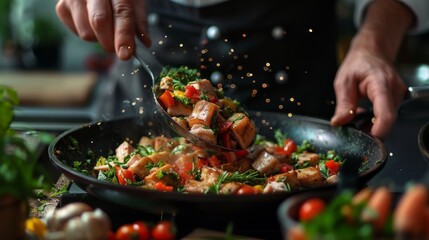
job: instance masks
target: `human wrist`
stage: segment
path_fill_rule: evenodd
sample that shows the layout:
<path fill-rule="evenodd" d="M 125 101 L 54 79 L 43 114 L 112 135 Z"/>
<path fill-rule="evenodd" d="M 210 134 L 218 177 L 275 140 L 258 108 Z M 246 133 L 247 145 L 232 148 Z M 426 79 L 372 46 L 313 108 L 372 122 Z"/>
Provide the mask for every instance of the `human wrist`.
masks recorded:
<path fill-rule="evenodd" d="M 351 47 L 356 48 L 364 48 L 368 51 L 373 51 L 383 55 L 387 60 L 392 61 L 395 59 L 403 37 L 406 33 L 413 25 L 415 20 L 414 15 L 409 8 L 400 2 L 395 0 L 373 0 L 371 4 L 368 6 L 364 20 L 358 32 L 353 40 Z"/>

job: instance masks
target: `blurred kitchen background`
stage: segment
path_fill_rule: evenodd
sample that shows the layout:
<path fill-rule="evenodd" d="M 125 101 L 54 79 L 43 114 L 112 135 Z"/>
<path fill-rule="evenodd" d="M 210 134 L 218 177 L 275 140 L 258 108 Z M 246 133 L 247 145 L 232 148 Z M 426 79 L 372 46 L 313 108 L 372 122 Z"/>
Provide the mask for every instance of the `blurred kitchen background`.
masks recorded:
<path fill-rule="evenodd" d="M 119 98 L 117 91 L 123 79 L 118 80 L 121 76 L 126 78 L 132 75 L 132 69 L 127 72 L 116 72 L 111 67 L 115 59 L 113 55 L 103 51 L 98 44 L 84 41 L 74 35 L 60 23 L 55 13 L 55 7 L 56 1 L 48 0 L 2 0 L 0 4 L 0 84 L 6 84 L 15 87 L 21 97 L 21 106 L 16 112 L 15 126 L 58 131 L 64 130 L 82 123 L 98 120 L 105 120 L 124 112 L 124 109 L 116 109 L 117 106 L 134 106 L 133 100 L 127 99 L 127 92 L 133 86 L 123 87 Z M 398 69 L 409 86 L 429 85 L 429 34 L 422 34 L 417 36 L 410 35 L 405 38 L 398 60 Z M 353 20 L 353 0 L 339 0 L 338 5 L 338 58 L 342 59 L 347 49 L 350 40 L 355 31 Z"/>

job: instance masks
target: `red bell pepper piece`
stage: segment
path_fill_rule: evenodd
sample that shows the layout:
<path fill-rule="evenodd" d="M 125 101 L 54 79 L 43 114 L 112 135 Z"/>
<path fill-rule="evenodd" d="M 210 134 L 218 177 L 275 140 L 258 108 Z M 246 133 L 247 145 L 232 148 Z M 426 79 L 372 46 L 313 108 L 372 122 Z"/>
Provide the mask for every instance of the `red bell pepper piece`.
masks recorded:
<path fill-rule="evenodd" d="M 171 186 L 169 186 L 165 184 L 162 182 L 157 182 L 156 184 L 155 182 L 154 189 L 155 189 L 159 191 L 168 192 L 169 192 L 173 191 L 173 187 Z"/>
<path fill-rule="evenodd" d="M 130 182 L 134 182 L 134 174 L 131 170 L 120 168 L 122 167 L 116 166 L 115 165 L 115 170 L 117 179 L 119 184 L 122 185 L 127 185 L 129 181 Z"/>
<path fill-rule="evenodd" d="M 223 134 L 222 137 L 222 145 L 227 148 L 231 148 L 230 140 L 230 136 L 228 132 L 227 132 Z"/>
<path fill-rule="evenodd" d="M 334 175 L 338 173 L 341 166 L 341 163 L 335 161 L 331 159 L 332 160 L 329 160 L 325 162 L 325 166 L 329 169 L 329 173 L 330 175 Z"/>
<path fill-rule="evenodd" d="M 175 101 L 172 95 L 169 90 L 165 90 L 163 94 L 158 98 L 163 106 L 165 108 L 169 108 L 167 107 L 173 106 L 175 105 Z"/>
<path fill-rule="evenodd" d="M 187 98 L 192 99 L 200 99 L 200 93 L 195 87 L 191 85 L 187 85 L 186 87 L 185 85 L 185 92 L 184 94 Z"/>

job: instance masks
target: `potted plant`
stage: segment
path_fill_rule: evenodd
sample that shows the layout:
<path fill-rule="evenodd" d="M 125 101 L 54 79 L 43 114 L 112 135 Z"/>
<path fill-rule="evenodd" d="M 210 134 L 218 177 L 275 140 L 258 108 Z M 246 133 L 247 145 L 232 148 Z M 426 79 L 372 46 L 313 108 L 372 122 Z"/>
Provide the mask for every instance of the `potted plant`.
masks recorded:
<path fill-rule="evenodd" d="M 0 235 L 2 239 L 22 239 L 25 234 L 25 223 L 28 213 L 28 199 L 35 196 L 35 189 L 39 189 L 46 186 L 43 176 L 37 166 L 37 157 L 35 151 L 29 147 L 23 135 L 16 132 L 11 128 L 11 124 L 14 114 L 14 106 L 18 105 L 19 100 L 17 94 L 12 88 L 4 86 L 0 86 L 0 219 L 3 219 L 0 223 Z M 38 135 L 41 141 L 45 142 L 49 141 L 50 136 L 46 134 Z"/>

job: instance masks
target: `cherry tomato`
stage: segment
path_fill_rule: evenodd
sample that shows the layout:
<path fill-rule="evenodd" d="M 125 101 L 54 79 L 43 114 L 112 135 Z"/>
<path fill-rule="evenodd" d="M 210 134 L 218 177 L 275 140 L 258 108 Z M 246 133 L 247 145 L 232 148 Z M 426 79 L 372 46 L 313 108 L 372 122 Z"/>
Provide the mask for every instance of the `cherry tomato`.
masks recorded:
<path fill-rule="evenodd" d="M 143 222 L 139 221 L 132 224 L 126 224 L 120 227 L 116 232 L 116 239 L 119 240 L 146 240 L 150 239 L 150 230 L 148 226 Z"/>
<path fill-rule="evenodd" d="M 170 221 L 168 221 L 164 220 L 157 223 L 152 230 L 152 236 L 153 240 L 171 240 L 175 239 L 176 231 L 175 225 Z"/>
<path fill-rule="evenodd" d="M 297 148 L 297 147 L 296 143 L 292 140 L 288 138 L 284 140 L 284 148 L 283 148 L 286 155 L 292 155 L 292 153 L 296 152 Z"/>
<path fill-rule="evenodd" d="M 238 195 L 249 195 L 256 194 L 257 192 L 254 187 L 247 185 L 243 185 L 245 186 L 240 187 L 237 192 Z"/>
<path fill-rule="evenodd" d="M 333 160 L 329 160 L 325 162 L 325 166 L 329 169 L 329 173 L 330 175 L 334 175 L 338 173 L 341 166 L 341 163 L 337 162 Z"/>
<path fill-rule="evenodd" d="M 318 198 L 312 198 L 307 200 L 303 203 L 302 204 L 299 209 L 299 220 L 302 221 L 308 221 L 312 219 L 319 214 L 325 209 L 325 203 L 322 199 Z"/>

